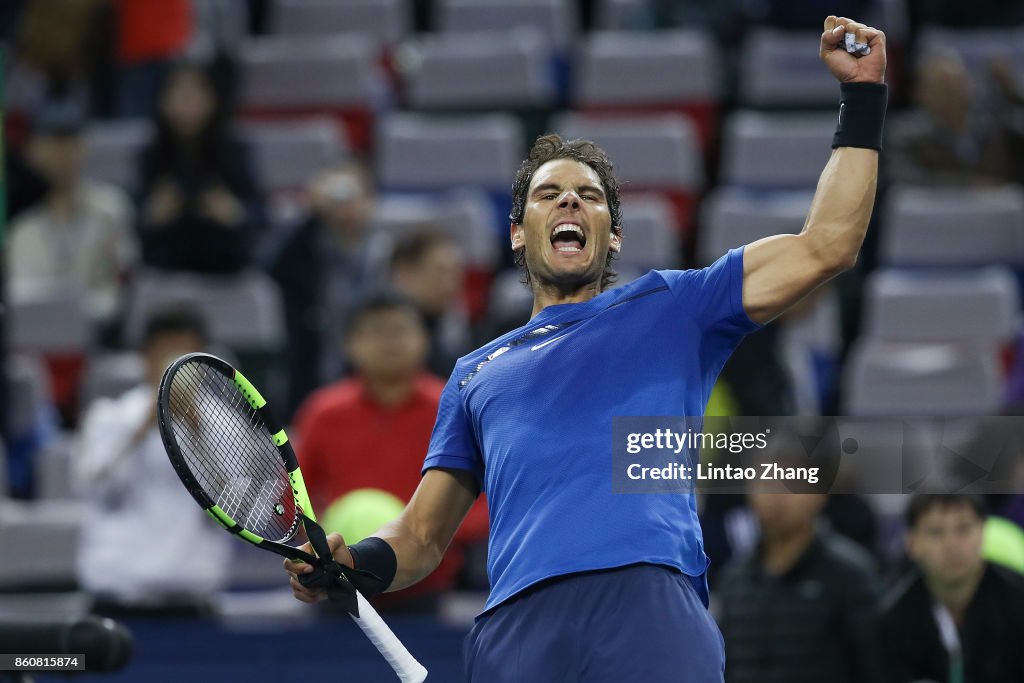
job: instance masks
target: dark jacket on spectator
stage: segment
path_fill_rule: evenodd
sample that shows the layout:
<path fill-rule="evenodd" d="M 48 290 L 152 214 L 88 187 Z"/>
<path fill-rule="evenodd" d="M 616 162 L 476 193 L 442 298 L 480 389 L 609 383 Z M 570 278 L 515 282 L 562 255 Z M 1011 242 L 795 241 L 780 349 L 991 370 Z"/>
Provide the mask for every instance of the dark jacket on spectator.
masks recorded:
<path fill-rule="evenodd" d="M 759 549 L 728 566 L 720 581 L 719 597 L 721 607 L 719 621 L 726 645 L 726 681 L 733 683 L 755 682 L 760 683 L 874 683 L 882 679 L 874 636 L 877 598 L 872 560 L 864 550 L 852 542 L 823 527 L 804 553 L 789 571 L 777 577 L 763 569 Z"/>
<path fill-rule="evenodd" d="M 1019 683 L 1024 680 L 1024 578 L 1005 568 L 988 564 L 983 577 L 968 607 L 959 634 L 963 660 L 963 681 L 967 683 Z M 940 638 L 940 632 L 933 611 L 933 601 L 922 575 L 915 570 L 893 588 L 884 600 L 879 632 L 887 683 L 899 683 L 926 680 L 942 683 L 953 683 L 950 678 L 950 657 Z"/>

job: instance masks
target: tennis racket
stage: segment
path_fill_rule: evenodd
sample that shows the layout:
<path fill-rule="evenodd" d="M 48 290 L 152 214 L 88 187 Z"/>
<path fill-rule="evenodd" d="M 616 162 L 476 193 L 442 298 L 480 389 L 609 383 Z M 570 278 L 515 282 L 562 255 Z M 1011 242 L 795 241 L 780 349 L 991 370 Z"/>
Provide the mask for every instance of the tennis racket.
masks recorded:
<path fill-rule="evenodd" d="M 178 357 L 165 371 L 158 392 L 158 421 L 160 434 L 170 461 L 182 482 L 198 504 L 229 532 L 256 546 L 293 560 L 300 560 L 314 566 L 314 571 L 300 576 L 303 585 L 324 589 L 330 598 L 342 605 L 405 683 L 422 683 L 428 671 L 412 656 L 354 586 L 351 577 L 372 576 L 334 562 L 323 530 L 317 523 L 295 454 L 283 429 L 269 416 L 264 398 L 242 374 L 222 359 L 201 352 Z M 287 544 L 302 526 L 316 556 Z"/>

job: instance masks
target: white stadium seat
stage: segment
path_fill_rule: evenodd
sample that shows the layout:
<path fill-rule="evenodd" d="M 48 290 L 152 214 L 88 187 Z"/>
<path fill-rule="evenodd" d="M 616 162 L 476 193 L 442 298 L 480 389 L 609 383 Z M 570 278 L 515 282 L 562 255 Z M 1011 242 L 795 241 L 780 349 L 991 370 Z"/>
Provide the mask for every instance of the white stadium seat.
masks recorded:
<path fill-rule="evenodd" d="M 404 74 L 408 103 L 415 108 L 484 108 L 497 107 L 520 108 L 545 107 L 553 104 L 557 95 L 551 45 L 539 30 L 526 28 L 514 28 L 509 30 L 467 33 L 429 34 L 403 45 L 402 52 L 407 68 Z"/>
<path fill-rule="evenodd" d="M 378 64 L 378 43 L 373 38 L 359 34 L 348 33 L 330 36 L 278 36 L 254 38 L 242 44 L 239 57 L 241 73 L 241 104 L 247 108 L 372 107 L 380 101 L 386 90 L 385 78 Z"/>
<path fill-rule="evenodd" d="M 820 31 L 785 31 L 764 27 L 753 29 L 746 38 L 742 49 L 743 57 L 739 62 L 740 68 L 738 91 L 741 105 L 757 107 L 783 107 L 838 106 L 839 87 L 835 78 L 822 62 L 818 54 Z"/>
<path fill-rule="evenodd" d="M 796 234 L 802 230 L 814 194 L 809 191 L 796 191 L 765 193 L 753 193 L 732 188 L 717 188 L 706 197 L 702 206 L 701 232 L 698 236 L 698 261 L 702 264 L 710 264 L 730 249 L 748 244 L 762 238 L 778 234 Z"/>
<path fill-rule="evenodd" d="M 1017 281 L 1012 272 L 999 266 L 964 272 L 909 272 L 883 269 L 874 271 L 865 284 L 866 311 L 863 334 L 876 338 L 897 341 L 945 341 L 975 339 L 1000 343 L 1009 341 L 1017 329 L 1020 303 Z"/>
<path fill-rule="evenodd" d="M 990 344 L 954 343 L 887 342 L 882 340 L 860 339 L 847 357 L 842 405 L 843 414 L 858 416 L 942 416 L 994 414 L 1000 407 L 1003 395 L 997 352 Z"/>
<path fill-rule="evenodd" d="M 499 31 L 524 27 L 540 30 L 544 35 L 545 42 L 561 49 L 565 48 L 580 32 L 575 0 L 440 0 L 434 3 L 435 28 L 443 32 Z"/>
<path fill-rule="evenodd" d="M 834 133 L 836 120 L 835 114 L 797 114 L 763 113 L 743 110 L 735 113 L 726 119 L 723 132 L 722 180 L 727 184 L 764 189 L 813 189 L 831 153 L 831 141 Z"/>
<path fill-rule="evenodd" d="M 252 160 L 262 189 L 270 193 L 303 188 L 315 173 L 330 164 L 342 160 L 350 152 L 348 141 L 344 131 L 332 120 L 325 117 L 294 121 L 250 123 L 243 128 L 245 137 L 252 147 Z"/>
<path fill-rule="evenodd" d="M 879 256 L 881 262 L 890 265 L 925 266 L 977 266 L 996 263 L 1024 266 L 1024 190 L 1016 185 L 996 188 L 919 188 L 897 187 L 888 192 L 882 210 Z"/>
<path fill-rule="evenodd" d="M 387 189 L 414 190 L 434 190 L 467 185 L 507 191 L 523 153 L 522 129 L 515 117 L 505 114 L 491 114 L 456 116 L 436 116 L 402 113 L 389 115 L 381 121 L 378 131 L 376 166 L 380 183 Z"/>
<path fill-rule="evenodd" d="M 626 197 L 622 203 L 623 246 L 615 266 L 617 270 L 631 268 L 642 273 L 650 269 L 669 269 L 682 267 L 682 249 L 680 233 L 674 224 L 675 217 L 671 203 L 666 199 L 657 195 Z"/>
<path fill-rule="evenodd" d="M 371 36 L 388 45 L 396 44 L 412 31 L 411 4 L 404 0 L 345 0 L 339 3 L 328 0 L 276 0 L 273 6 L 273 29 L 275 33 L 286 35 L 311 35 L 341 33 L 358 33 Z"/>
<path fill-rule="evenodd" d="M 626 189 L 671 188 L 698 190 L 704 186 L 703 165 L 698 134 L 691 120 L 681 113 L 666 112 L 651 114 L 604 116 L 589 116 L 585 114 L 569 113 L 556 117 L 549 126 L 568 138 L 585 138 L 593 141 L 605 150 L 614 163 L 616 176 Z"/>

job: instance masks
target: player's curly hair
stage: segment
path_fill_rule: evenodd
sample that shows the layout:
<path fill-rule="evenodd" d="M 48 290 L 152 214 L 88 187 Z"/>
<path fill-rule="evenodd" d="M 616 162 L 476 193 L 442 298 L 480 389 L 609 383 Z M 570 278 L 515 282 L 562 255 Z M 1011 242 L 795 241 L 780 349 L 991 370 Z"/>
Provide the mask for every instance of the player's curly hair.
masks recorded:
<path fill-rule="evenodd" d="M 614 233 L 621 237 L 621 212 L 618 183 L 613 172 L 613 165 L 605 151 L 591 141 L 583 139 L 567 140 L 556 134 L 547 134 L 537 138 L 516 174 L 512 187 L 513 202 L 509 217 L 512 222 L 521 224 L 524 216 L 527 193 L 535 171 L 549 161 L 560 159 L 570 159 L 586 165 L 594 170 L 601 182 L 608 206 Z M 601 282 L 602 290 L 616 280 L 617 274 L 611 265 L 616 252 L 609 250 Z M 525 260 L 525 246 L 514 250 L 514 263 L 524 271 L 523 280 L 525 284 L 530 284 L 530 273 Z"/>

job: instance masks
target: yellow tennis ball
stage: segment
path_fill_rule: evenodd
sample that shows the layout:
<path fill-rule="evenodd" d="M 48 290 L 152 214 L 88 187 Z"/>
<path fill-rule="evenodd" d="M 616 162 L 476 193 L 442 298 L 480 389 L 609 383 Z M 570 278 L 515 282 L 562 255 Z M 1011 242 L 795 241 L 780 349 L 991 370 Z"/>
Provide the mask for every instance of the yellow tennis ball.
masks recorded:
<path fill-rule="evenodd" d="M 352 491 L 340 497 L 328 506 L 320 521 L 323 528 L 329 532 L 340 532 L 347 544 L 354 544 L 373 534 L 382 526 L 398 517 L 404 509 L 405 505 L 399 498 L 388 492 L 372 488 L 365 488 Z"/>
<path fill-rule="evenodd" d="M 1012 521 L 996 516 L 990 516 L 985 523 L 982 553 L 983 557 L 987 560 L 1015 570 L 1024 574 L 1024 530 Z"/>

